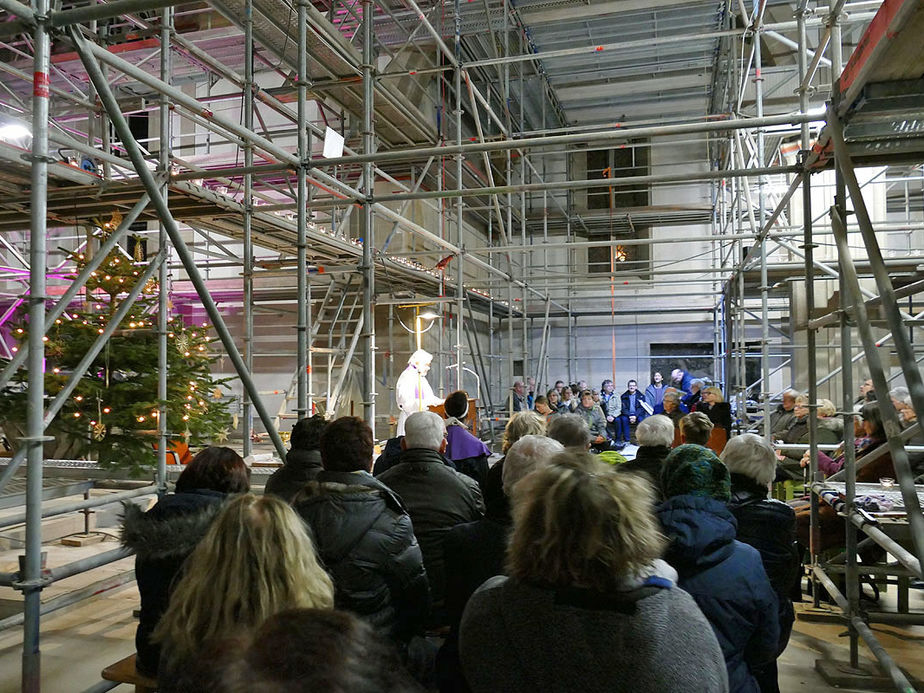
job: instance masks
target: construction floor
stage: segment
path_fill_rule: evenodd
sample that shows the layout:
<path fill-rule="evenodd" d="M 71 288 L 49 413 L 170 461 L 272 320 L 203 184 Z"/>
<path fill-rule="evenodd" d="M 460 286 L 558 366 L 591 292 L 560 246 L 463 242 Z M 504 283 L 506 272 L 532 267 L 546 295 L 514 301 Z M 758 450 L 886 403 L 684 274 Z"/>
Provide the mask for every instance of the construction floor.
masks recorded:
<path fill-rule="evenodd" d="M 44 616 L 41 625 L 42 691 L 49 693 L 78 693 L 99 683 L 101 668 L 133 653 L 136 622 L 132 613 L 140 604 L 134 581 L 81 603 Z M 816 670 L 816 659 L 847 664 L 848 642 L 845 625 L 834 622 L 822 623 L 798 619 L 789 646 L 779 661 L 781 691 L 872 690 L 895 690 L 890 687 L 878 689 L 870 685 L 836 688 L 828 685 Z M 874 624 L 872 628 L 885 648 L 912 679 L 924 681 L 924 626 L 902 627 Z M 0 693 L 19 691 L 22 649 L 22 627 L 18 625 L 0 631 Z M 131 570 L 134 559 L 128 558 L 52 585 L 43 594 L 44 601 Z M 53 541 L 47 544 L 49 566 L 57 566 L 116 546 L 115 531 L 103 528 L 104 541 L 90 546 L 69 547 Z M 8 588 L 0 588 L 0 620 L 19 612 L 19 594 Z M 0 572 L 15 570 L 16 558 L 22 549 L 12 548 L 0 553 Z M 911 611 L 924 612 L 924 590 L 912 589 L 910 595 Z M 895 588 L 891 587 L 882 597 L 878 610 L 895 610 Z M 871 663 L 874 658 L 861 642 L 860 657 Z M 103 526 L 114 524 L 115 517 L 97 517 Z M 133 688 L 123 685 L 113 690 L 127 692 Z M 811 605 L 807 602 L 796 608 L 805 612 Z"/>

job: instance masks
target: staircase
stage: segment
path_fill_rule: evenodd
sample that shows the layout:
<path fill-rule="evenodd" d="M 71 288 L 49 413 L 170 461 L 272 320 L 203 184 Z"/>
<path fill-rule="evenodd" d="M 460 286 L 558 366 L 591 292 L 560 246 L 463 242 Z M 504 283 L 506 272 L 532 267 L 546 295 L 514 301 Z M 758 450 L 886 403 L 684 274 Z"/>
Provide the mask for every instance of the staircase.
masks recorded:
<path fill-rule="evenodd" d="M 320 302 L 313 302 L 312 309 L 313 313 L 309 335 L 309 346 L 312 356 L 312 370 L 316 374 L 312 381 L 313 412 L 337 412 L 344 392 L 348 390 L 353 358 L 363 329 L 362 276 L 357 273 L 332 275 L 324 295 Z M 278 428 L 283 418 L 296 418 L 298 372 L 297 368 L 293 373 L 285 396 L 275 419 L 275 424 Z M 323 363 L 327 369 L 318 368 Z"/>

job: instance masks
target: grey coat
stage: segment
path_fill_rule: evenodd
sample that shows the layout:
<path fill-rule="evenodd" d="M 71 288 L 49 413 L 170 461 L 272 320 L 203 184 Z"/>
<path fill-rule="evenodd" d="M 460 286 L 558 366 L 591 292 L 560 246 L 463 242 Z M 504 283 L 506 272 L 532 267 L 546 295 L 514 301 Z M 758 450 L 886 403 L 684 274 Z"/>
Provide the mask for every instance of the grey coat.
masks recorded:
<path fill-rule="evenodd" d="M 463 616 L 460 635 L 460 652 L 464 673 L 473 693 L 617 693 L 623 691 L 634 693 L 680 691 L 685 693 L 729 691 L 724 660 L 713 630 L 691 597 L 678 587 L 660 588 L 645 587 L 606 596 L 575 590 L 567 593 L 520 583 L 505 577 L 495 577 L 485 583 L 471 598 Z"/>

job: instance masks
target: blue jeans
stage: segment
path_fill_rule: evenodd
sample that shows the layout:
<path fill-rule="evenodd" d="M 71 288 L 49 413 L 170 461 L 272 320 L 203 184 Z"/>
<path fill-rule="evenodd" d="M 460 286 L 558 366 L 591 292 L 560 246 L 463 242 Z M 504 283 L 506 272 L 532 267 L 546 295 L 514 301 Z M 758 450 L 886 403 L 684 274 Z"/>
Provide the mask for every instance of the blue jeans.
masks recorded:
<path fill-rule="evenodd" d="M 636 415 L 636 424 L 630 424 L 630 414 L 620 414 L 620 416 L 616 419 L 617 439 L 621 441 L 630 442 L 631 430 L 638 422 L 638 415 Z"/>

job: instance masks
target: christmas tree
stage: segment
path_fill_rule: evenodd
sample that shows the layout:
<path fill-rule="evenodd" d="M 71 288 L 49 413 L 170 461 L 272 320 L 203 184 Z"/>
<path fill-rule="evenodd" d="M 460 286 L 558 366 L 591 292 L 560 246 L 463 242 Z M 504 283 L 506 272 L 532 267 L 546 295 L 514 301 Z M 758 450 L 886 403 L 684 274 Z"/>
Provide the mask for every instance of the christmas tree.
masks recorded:
<path fill-rule="evenodd" d="M 88 278 L 83 304 L 62 314 L 45 337 L 46 358 L 45 395 L 50 401 L 72 376 L 81 379 L 50 430 L 56 437 L 67 436 L 73 444 L 65 448 L 95 459 L 102 465 L 140 471 L 155 464 L 160 402 L 157 397 L 158 370 L 157 295 L 159 288 L 155 280 L 149 280 L 140 297 L 86 372 L 77 374 L 73 371 L 112 319 L 119 306 L 143 274 L 146 263 L 139 257 L 129 257 L 117 246 Z M 221 398 L 223 381 L 212 378 L 210 366 L 219 357 L 212 352 L 208 325 L 190 326 L 178 318 L 168 317 L 166 426 L 171 439 L 193 445 L 226 440 L 231 418 Z M 4 421 L 24 420 L 27 372 L 21 368 L 9 385 L 0 392 L 0 414 Z M 29 326 L 24 322 L 12 332 L 20 344 L 13 349 L 24 348 Z M 86 253 L 76 253 L 71 256 L 79 271 L 89 262 Z M 97 227 L 104 233 L 118 225 L 117 217 Z"/>

